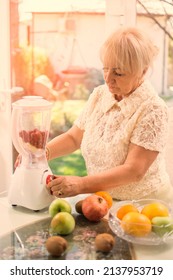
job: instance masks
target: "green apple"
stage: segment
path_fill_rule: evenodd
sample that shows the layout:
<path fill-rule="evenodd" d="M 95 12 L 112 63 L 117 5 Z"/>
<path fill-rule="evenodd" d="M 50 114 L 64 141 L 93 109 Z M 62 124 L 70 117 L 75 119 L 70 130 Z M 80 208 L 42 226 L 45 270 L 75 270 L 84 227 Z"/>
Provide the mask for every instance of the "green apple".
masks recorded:
<path fill-rule="evenodd" d="M 72 209 L 70 204 L 64 199 L 56 198 L 58 199 L 53 200 L 49 207 L 49 213 L 51 217 L 54 217 L 57 213 L 62 212 L 66 212 L 71 213 Z"/>
<path fill-rule="evenodd" d="M 170 233 L 173 234 L 173 217 L 161 217 L 157 216 L 159 217 L 154 217 L 151 221 L 152 225 L 152 229 L 157 235 L 162 236 L 166 233 Z"/>
<path fill-rule="evenodd" d="M 52 232 L 61 235 L 67 235 L 71 233 L 74 230 L 75 226 L 75 220 L 73 216 L 70 213 L 66 212 L 58 212 L 53 218 L 50 225 Z"/>

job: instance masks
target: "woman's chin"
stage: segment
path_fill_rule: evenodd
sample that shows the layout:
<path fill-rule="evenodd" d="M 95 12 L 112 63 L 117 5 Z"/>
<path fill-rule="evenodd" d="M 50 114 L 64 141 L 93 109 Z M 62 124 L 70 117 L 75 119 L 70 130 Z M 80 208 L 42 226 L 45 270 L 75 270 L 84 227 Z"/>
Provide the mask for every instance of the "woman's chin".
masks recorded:
<path fill-rule="evenodd" d="M 117 90 L 115 87 L 109 87 L 109 91 L 113 94 L 116 94 Z"/>

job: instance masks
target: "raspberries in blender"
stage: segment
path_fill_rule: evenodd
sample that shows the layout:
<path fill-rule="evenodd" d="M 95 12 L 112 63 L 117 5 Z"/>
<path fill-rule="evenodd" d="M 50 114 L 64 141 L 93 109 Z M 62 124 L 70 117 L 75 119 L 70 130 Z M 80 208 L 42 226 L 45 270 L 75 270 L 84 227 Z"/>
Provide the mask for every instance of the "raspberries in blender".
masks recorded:
<path fill-rule="evenodd" d="M 28 143 L 35 147 L 39 149 L 44 149 L 45 147 L 46 142 L 48 134 L 48 131 L 41 131 L 37 129 L 33 129 L 35 130 L 28 130 L 30 131 L 22 130 L 19 132 L 19 135 L 25 143 Z"/>

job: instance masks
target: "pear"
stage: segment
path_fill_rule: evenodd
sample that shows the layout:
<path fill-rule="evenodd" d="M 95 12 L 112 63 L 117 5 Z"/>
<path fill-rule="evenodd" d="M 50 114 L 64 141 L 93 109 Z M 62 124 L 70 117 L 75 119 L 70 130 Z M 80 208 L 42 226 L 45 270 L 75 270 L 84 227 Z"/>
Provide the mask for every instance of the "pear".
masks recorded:
<path fill-rule="evenodd" d="M 170 216 L 163 217 L 158 216 L 154 217 L 151 221 L 152 225 L 152 231 L 156 233 L 157 235 L 162 236 L 166 234 L 166 233 L 173 234 L 173 217 L 168 217 Z"/>

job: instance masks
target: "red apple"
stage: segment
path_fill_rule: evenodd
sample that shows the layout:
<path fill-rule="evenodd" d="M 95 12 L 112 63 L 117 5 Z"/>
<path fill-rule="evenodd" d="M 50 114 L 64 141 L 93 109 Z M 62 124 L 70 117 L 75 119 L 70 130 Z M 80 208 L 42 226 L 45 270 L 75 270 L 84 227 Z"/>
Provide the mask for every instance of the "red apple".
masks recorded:
<path fill-rule="evenodd" d="M 46 178 L 46 184 L 47 184 L 56 178 L 56 176 L 52 174 L 49 174 Z"/>
<path fill-rule="evenodd" d="M 108 212 L 108 205 L 105 199 L 97 195 L 94 194 L 87 197 L 83 200 L 82 207 L 82 212 L 85 217 L 90 221 L 96 222 L 98 221 L 105 216 Z"/>

